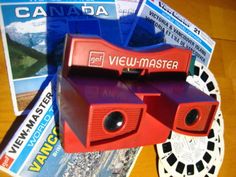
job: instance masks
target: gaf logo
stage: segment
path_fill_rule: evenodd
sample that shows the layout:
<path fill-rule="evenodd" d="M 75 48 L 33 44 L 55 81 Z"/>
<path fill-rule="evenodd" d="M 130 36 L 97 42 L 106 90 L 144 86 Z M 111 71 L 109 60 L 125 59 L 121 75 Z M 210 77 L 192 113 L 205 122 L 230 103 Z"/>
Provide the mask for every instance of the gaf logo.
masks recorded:
<path fill-rule="evenodd" d="M 5 154 L 4 154 L 2 158 L 0 160 L 0 165 L 6 168 L 9 168 L 12 163 L 14 159 L 13 159 Z"/>
<path fill-rule="evenodd" d="M 98 67 L 103 67 L 104 60 L 105 56 L 105 53 L 104 52 L 90 51 L 89 56 L 89 66 Z"/>

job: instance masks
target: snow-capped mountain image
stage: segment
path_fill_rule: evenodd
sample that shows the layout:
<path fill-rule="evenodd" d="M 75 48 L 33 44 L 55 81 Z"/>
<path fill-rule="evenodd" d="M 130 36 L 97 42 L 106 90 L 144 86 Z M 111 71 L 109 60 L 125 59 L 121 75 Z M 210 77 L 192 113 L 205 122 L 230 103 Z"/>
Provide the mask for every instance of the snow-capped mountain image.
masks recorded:
<path fill-rule="evenodd" d="M 40 18 L 31 20 L 24 22 L 13 22 L 6 26 L 5 29 L 11 39 L 12 40 L 17 42 L 27 47 L 33 48 L 34 49 L 40 52 L 45 54 L 49 53 L 53 50 L 55 45 L 62 39 L 63 39 L 67 30 L 67 24 L 66 20 L 58 19 L 58 20 L 54 18 L 54 19 L 43 17 L 44 18 Z"/>

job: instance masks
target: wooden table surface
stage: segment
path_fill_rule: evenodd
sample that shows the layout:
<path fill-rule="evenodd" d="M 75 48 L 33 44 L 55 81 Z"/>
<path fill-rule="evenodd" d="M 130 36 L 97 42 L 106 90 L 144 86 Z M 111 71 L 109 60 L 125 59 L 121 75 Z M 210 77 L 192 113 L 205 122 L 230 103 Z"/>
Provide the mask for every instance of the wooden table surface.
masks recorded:
<path fill-rule="evenodd" d="M 236 115 L 236 48 L 236 1 L 234 0 L 177 0 L 163 0 L 169 5 L 204 31 L 216 41 L 216 47 L 211 61 L 210 68 L 214 74 L 219 84 L 222 99 L 221 108 L 223 112 L 225 127 L 224 137 L 225 141 L 225 155 L 223 164 L 218 177 L 230 177 L 236 176 L 236 160 L 235 162 L 236 154 Z M 1 43 L 0 50 L 0 82 L 1 80 L 0 89 L 0 141 L 1 141 L 14 120 L 16 119 L 13 112 L 12 104 L 10 95 L 8 79 L 6 71 L 6 67 L 3 54 L 2 45 Z M 153 146 L 148 146 L 143 148 L 143 150 L 140 155 L 131 174 L 131 177 L 158 177 L 156 165 L 156 154 Z M 0 176 L 3 177 L 9 176 L 0 171 Z"/>

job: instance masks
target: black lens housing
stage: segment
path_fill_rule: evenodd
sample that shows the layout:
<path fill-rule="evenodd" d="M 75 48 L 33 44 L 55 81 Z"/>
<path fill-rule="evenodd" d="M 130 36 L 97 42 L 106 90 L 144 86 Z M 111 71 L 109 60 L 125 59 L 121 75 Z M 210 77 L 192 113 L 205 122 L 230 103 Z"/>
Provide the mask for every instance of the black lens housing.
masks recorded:
<path fill-rule="evenodd" d="M 104 123 L 104 127 L 107 131 L 112 132 L 118 131 L 124 124 L 125 121 L 124 116 L 121 112 L 117 111 L 113 111 L 115 112 L 112 112 L 105 117 Z"/>
<path fill-rule="evenodd" d="M 199 111 L 196 109 L 191 109 L 193 110 L 189 111 L 185 119 L 185 123 L 189 126 L 194 125 L 197 121 L 199 118 Z"/>

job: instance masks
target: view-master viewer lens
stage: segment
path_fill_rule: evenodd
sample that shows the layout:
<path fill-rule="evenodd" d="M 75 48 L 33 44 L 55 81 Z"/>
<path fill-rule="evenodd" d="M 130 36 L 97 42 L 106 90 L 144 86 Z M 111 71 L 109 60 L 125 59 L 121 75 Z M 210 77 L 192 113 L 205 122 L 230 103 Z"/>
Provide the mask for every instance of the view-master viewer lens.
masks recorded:
<path fill-rule="evenodd" d="M 197 121 L 199 117 L 199 113 L 198 110 L 194 109 L 192 109 L 187 115 L 185 120 L 186 124 L 190 126 L 191 125 L 192 125 Z"/>
<path fill-rule="evenodd" d="M 124 123 L 124 118 L 123 114 L 117 111 L 111 113 L 105 118 L 104 125 L 105 129 L 108 131 L 113 131 L 111 132 L 119 130 L 123 125 Z"/>

